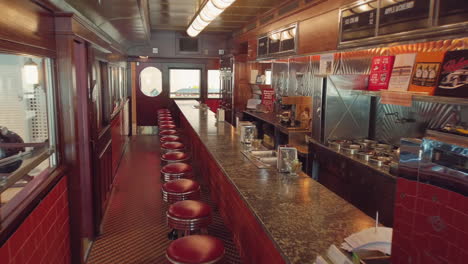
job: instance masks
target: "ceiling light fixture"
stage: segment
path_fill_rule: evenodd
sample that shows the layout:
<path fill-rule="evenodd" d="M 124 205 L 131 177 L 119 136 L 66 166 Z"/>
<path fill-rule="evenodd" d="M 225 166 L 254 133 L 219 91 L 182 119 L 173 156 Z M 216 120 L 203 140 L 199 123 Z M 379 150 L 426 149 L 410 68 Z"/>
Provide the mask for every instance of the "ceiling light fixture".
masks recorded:
<path fill-rule="evenodd" d="M 200 10 L 197 15 L 192 21 L 186 31 L 190 37 L 195 37 L 207 26 L 227 8 L 236 0 L 207 0 L 205 4 Z"/>

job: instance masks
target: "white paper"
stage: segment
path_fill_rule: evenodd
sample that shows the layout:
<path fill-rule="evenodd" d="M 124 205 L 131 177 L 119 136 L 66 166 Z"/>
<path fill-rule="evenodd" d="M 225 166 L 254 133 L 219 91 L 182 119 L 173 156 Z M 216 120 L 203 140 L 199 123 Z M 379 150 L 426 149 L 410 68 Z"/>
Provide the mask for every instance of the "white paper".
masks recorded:
<path fill-rule="evenodd" d="M 353 264 L 351 260 L 342 252 L 334 245 L 331 245 L 327 251 L 327 257 L 331 260 L 333 264 Z"/>
<path fill-rule="evenodd" d="M 391 77 L 389 83 L 389 90 L 398 91 L 407 91 L 411 80 L 413 69 L 415 63 L 416 53 L 409 53 L 407 54 L 400 54 L 396 55 L 394 64 Z"/>
<path fill-rule="evenodd" d="M 321 56 L 320 54 L 320 59 L 319 74 L 324 75 L 333 74 L 334 65 L 334 54 L 322 54 Z"/>
<path fill-rule="evenodd" d="M 389 255 L 391 254 L 392 228 L 384 227 L 377 227 L 379 228 L 372 227 L 353 234 L 346 238 L 345 237 L 345 242 L 340 246 L 344 249 L 350 251 L 354 251 L 359 249 L 376 250 Z"/>
<path fill-rule="evenodd" d="M 328 264 L 328 262 L 321 256 L 317 256 L 316 260 L 315 260 L 314 264 Z"/>
<path fill-rule="evenodd" d="M 251 70 L 250 73 L 250 83 L 252 84 L 256 84 L 257 82 L 258 70 Z"/>

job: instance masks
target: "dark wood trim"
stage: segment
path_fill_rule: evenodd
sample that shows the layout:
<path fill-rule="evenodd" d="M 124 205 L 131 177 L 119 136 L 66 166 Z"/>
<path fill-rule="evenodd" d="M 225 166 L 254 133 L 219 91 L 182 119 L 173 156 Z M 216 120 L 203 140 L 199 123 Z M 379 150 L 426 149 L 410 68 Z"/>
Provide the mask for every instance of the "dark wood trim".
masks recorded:
<path fill-rule="evenodd" d="M 59 166 L 50 172 L 44 173 L 38 176 L 32 181 L 14 198 L 20 202 L 16 203 L 7 203 L 1 210 L 0 242 L 0 246 L 4 244 L 15 231 L 55 186 L 66 173 L 67 169 L 65 166 Z M 7 211 L 6 216 L 4 216 L 4 211 Z"/>
<path fill-rule="evenodd" d="M 43 57 L 56 58 L 56 51 L 54 50 L 44 48 L 37 46 L 27 44 L 13 41 L 10 40 L 0 39 L 0 52 L 9 53 L 17 55 L 23 55 L 27 56 L 30 55 L 34 56 Z"/>

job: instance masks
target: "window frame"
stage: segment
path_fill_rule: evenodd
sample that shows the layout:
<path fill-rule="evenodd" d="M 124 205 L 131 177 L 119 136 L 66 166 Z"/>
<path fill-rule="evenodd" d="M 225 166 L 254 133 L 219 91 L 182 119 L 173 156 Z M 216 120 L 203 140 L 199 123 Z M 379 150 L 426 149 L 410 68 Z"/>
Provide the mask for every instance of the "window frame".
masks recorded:
<path fill-rule="evenodd" d="M 16 50 L 1 49 L 1 54 L 13 55 L 27 57 L 34 57 L 42 59 L 42 64 L 43 70 L 40 74 L 46 93 L 48 132 L 49 147 L 48 151 L 31 160 L 35 163 L 42 162 L 47 159 L 50 159 L 51 165 L 42 171 L 30 181 L 4 205 L 0 209 L 0 220 L 2 224 L 0 227 L 0 245 L 5 242 L 29 213 L 36 207 L 43 198 L 65 175 L 66 167 L 61 161 L 61 156 L 62 150 L 61 143 L 60 126 L 62 121 L 58 111 L 59 100 L 61 95 L 58 86 L 58 81 L 57 62 L 55 54 L 47 53 L 21 52 Z M 37 166 L 24 173 L 26 175 Z M 26 144 L 32 144 L 27 141 Z"/>
<path fill-rule="evenodd" d="M 169 83 L 168 88 L 169 99 L 180 100 L 202 100 L 206 98 L 207 97 L 207 93 L 206 80 L 204 83 L 203 73 L 206 72 L 204 68 L 200 67 L 169 67 L 168 70 Z M 188 97 L 190 98 L 182 97 L 173 97 L 171 94 L 171 71 L 174 70 L 198 70 L 200 73 L 199 96 L 197 97 Z M 205 73 L 206 77 L 207 79 L 207 73 L 206 75 Z"/>
<path fill-rule="evenodd" d="M 145 96 L 150 98 L 154 98 L 162 96 L 164 93 L 164 89 L 163 78 L 164 73 L 163 70 L 153 65 L 148 65 L 150 66 L 147 66 L 142 69 L 141 70 L 138 75 L 138 90 Z M 161 77 L 160 81 L 161 89 L 159 92 L 159 94 L 155 96 L 148 95 L 143 92 L 142 87 L 142 74 L 146 69 L 150 69 L 148 68 L 154 68 L 160 72 Z"/>
<path fill-rule="evenodd" d="M 220 69 L 208 69 L 207 71 L 206 69 L 207 80 L 206 97 L 207 100 L 213 99 L 213 100 L 217 99 L 221 99 L 222 98 L 221 93 L 221 79 L 219 74 L 218 86 L 219 84 L 219 89 L 218 96 L 214 97 L 209 97 L 209 72 L 212 71 L 218 71 L 220 74 Z"/>

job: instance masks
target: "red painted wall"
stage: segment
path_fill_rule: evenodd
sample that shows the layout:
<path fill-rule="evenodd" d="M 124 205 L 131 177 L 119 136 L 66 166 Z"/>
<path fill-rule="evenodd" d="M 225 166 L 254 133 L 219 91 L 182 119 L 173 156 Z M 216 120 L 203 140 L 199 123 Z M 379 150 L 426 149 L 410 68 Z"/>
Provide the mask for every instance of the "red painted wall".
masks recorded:
<path fill-rule="evenodd" d="M 395 198 L 394 229 L 392 245 L 392 264 L 463 264 L 467 263 L 468 257 L 468 249 L 466 245 L 468 241 L 468 197 L 435 186 L 422 183 L 415 181 L 399 178 L 397 182 L 397 193 Z"/>
<path fill-rule="evenodd" d="M 71 262 L 70 255 L 69 218 L 68 196 L 67 183 L 67 177 L 65 176 L 60 181 L 40 203 L 25 220 L 16 231 L 0 249 L 0 263 L 5 264 L 34 264 L 38 263 L 57 264 L 66 264 Z"/>

